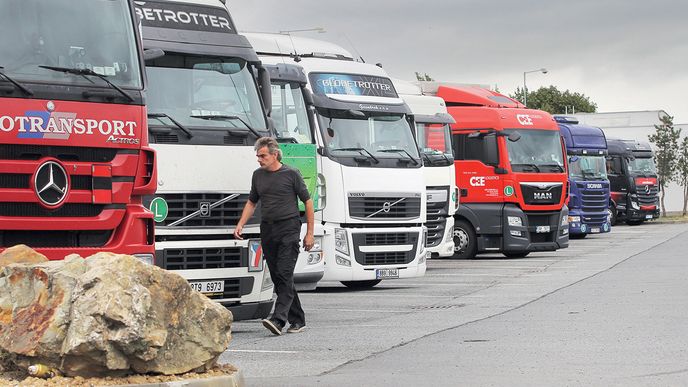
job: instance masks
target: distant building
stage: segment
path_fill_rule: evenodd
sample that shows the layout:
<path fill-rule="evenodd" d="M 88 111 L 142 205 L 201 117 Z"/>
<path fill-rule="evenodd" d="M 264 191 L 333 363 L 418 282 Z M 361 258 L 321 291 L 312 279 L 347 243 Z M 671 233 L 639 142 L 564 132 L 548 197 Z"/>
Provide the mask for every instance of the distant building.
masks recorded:
<path fill-rule="evenodd" d="M 637 111 L 617 112 L 595 113 L 586 113 L 568 114 L 577 118 L 581 124 L 599 127 L 604 131 L 607 138 L 633 139 L 636 140 L 649 141 L 648 136 L 655 132 L 655 125 L 661 125 L 661 117 L 670 115 L 665 110 L 653 110 L 651 111 Z M 677 184 L 673 183 L 669 185 L 666 191 L 665 203 L 667 211 L 682 211 L 683 205 L 683 194 L 681 189 Z M 688 123 L 681 124 L 674 122 L 674 126 L 683 129 L 682 134 L 684 136 L 688 135 Z"/>

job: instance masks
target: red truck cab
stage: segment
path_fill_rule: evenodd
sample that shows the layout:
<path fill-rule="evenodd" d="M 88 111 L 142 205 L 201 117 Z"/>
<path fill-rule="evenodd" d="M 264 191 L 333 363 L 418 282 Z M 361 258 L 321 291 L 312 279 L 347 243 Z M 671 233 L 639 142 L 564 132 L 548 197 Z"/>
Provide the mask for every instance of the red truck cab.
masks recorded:
<path fill-rule="evenodd" d="M 148 146 L 142 51 L 131 0 L 98 1 L 82 0 L 8 0 L 0 3 L 0 137 L 0 250 L 19 244 L 26 244 L 52 259 L 61 259 L 72 252 L 87 256 L 100 251 L 133 254 L 150 263 L 153 258 L 154 242 L 152 214 L 142 206 L 141 197 L 156 190 L 155 154 Z"/>
<path fill-rule="evenodd" d="M 461 205 L 455 216 L 455 257 L 471 258 L 480 253 L 500 252 L 509 257 L 523 257 L 533 251 L 550 251 L 568 247 L 568 211 L 566 205 L 568 185 L 566 154 L 557 124 L 551 115 L 543 111 L 528 109 L 517 101 L 487 89 L 469 86 L 439 86 L 436 94 L 445 100 L 449 112 L 457 122 L 452 125 L 452 132 L 457 184 L 460 190 Z"/>

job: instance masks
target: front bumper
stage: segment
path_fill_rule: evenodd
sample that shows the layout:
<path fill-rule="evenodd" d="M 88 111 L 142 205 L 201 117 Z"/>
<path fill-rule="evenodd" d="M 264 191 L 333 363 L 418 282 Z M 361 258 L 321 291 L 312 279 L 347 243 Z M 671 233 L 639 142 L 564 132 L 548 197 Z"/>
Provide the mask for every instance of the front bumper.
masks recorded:
<path fill-rule="evenodd" d="M 270 300 L 252 303 L 242 304 L 237 304 L 228 306 L 229 311 L 232 313 L 234 321 L 257 319 L 264 319 L 269 315 L 273 307 L 274 300 L 270 299 Z"/>
<path fill-rule="evenodd" d="M 337 224 L 325 225 L 325 235 L 323 239 L 323 249 L 325 257 L 325 270 L 324 281 L 353 281 L 376 280 L 379 269 L 398 269 L 398 279 L 424 276 L 426 269 L 426 258 L 428 254 L 422 242 L 423 238 L 424 228 L 419 226 L 405 227 L 383 227 L 339 228 L 345 230 L 349 250 L 348 254 L 335 250 L 335 231 Z"/>
<path fill-rule="evenodd" d="M 563 221 L 568 219 L 568 209 L 565 205 L 560 212 L 525 212 L 513 205 L 509 205 L 504 207 L 503 227 L 504 231 L 503 252 L 519 252 L 552 251 L 568 247 L 569 241 L 569 225 Z M 508 217 L 517 217 L 521 219 L 522 225 L 509 225 Z"/>
<path fill-rule="evenodd" d="M 455 222 L 454 217 L 446 217 L 446 223 L 444 231 L 445 232 L 442 240 L 437 246 L 425 248 L 430 252 L 432 258 L 443 257 L 448 257 L 453 256 L 454 252 L 455 245 L 453 236 L 454 222 Z"/>

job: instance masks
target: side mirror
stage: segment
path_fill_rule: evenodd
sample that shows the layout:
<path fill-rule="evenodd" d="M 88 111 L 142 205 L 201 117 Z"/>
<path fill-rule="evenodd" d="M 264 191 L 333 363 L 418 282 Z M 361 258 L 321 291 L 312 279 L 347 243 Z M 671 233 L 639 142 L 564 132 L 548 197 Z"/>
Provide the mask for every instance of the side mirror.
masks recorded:
<path fill-rule="evenodd" d="M 497 135 L 492 133 L 485 136 L 483 142 L 484 151 L 485 157 L 485 164 L 492 166 L 499 166 L 499 152 L 498 148 Z"/>
<path fill-rule="evenodd" d="M 521 139 L 521 135 L 516 131 L 515 131 L 511 133 L 507 136 L 508 140 L 512 142 L 516 142 L 520 140 Z"/>
<path fill-rule="evenodd" d="M 161 57 L 165 56 L 165 52 L 161 49 L 157 48 L 151 48 L 153 49 L 148 49 L 144 50 L 143 55 L 143 57 L 144 61 L 148 61 L 157 59 Z"/>
<path fill-rule="evenodd" d="M 262 100 L 266 111 L 266 115 L 271 116 L 272 104 L 271 86 L 269 73 L 266 68 L 261 65 L 258 68 L 258 77 Z"/>

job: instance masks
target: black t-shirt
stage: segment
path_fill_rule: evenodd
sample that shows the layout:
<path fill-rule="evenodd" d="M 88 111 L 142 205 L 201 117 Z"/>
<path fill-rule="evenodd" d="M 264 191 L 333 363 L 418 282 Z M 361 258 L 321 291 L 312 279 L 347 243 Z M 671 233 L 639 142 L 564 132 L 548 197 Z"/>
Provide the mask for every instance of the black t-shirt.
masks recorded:
<path fill-rule="evenodd" d="M 283 164 L 279 170 L 273 172 L 260 168 L 255 170 L 252 177 L 252 182 L 249 200 L 255 204 L 260 201 L 261 216 L 264 221 L 276 221 L 299 216 L 297 197 L 304 203 L 310 198 L 306 185 L 299 171 Z"/>

